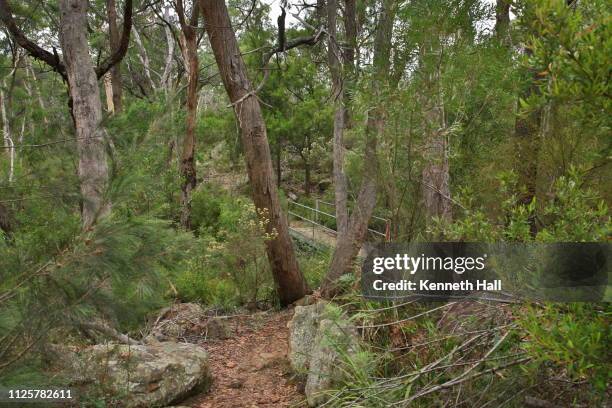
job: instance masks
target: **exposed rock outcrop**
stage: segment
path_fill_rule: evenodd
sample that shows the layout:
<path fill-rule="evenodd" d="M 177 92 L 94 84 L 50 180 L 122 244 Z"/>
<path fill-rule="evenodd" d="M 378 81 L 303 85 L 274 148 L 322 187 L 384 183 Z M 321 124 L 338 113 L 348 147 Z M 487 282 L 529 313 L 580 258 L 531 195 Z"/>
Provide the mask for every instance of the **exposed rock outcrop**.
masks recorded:
<path fill-rule="evenodd" d="M 103 391 L 115 396 L 122 396 L 122 407 L 162 407 L 181 400 L 194 393 L 205 391 L 211 382 L 207 352 L 200 346 L 186 343 L 164 342 L 146 345 L 128 345 L 118 344 L 96 345 L 79 350 L 71 350 L 66 348 L 61 351 L 55 350 L 56 355 L 62 354 L 57 361 L 65 377 L 76 387 L 82 390 L 86 394 Z"/>
<path fill-rule="evenodd" d="M 342 355 L 351 355 L 359 351 L 359 339 L 355 326 L 343 315 L 330 304 L 325 302 L 320 302 L 307 306 L 296 306 L 293 319 L 289 323 L 289 358 L 292 369 L 297 373 L 305 376 L 305 392 L 309 406 L 313 407 L 325 403 L 330 397 L 326 392 L 332 389 L 342 380 L 343 370 L 341 369 Z"/>

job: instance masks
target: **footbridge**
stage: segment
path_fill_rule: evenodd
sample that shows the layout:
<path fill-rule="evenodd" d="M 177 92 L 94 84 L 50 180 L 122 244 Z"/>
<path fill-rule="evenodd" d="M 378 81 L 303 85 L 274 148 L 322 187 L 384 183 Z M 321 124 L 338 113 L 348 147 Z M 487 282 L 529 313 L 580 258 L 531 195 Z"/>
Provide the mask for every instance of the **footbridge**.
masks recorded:
<path fill-rule="evenodd" d="M 313 206 L 306 205 L 292 200 L 288 201 L 289 228 L 292 236 L 300 241 L 304 241 L 310 245 L 320 249 L 324 249 L 335 248 L 338 233 L 336 227 L 337 223 L 335 212 L 335 204 L 317 199 L 316 199 Z M 372 216 L 368 228 L 368 232 L 365 243 L 390 242 L 390 220 L 382 217 Z"/>

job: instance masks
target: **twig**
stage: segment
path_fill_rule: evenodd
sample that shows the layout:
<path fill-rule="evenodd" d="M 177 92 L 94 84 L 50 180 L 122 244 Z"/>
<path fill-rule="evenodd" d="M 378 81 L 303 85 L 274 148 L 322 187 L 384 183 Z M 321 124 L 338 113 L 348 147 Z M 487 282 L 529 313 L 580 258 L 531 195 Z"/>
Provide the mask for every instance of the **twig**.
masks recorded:
<path fill-rule="evenodd" d="M 398 324 L 415 319 L 422 316 L 426 315 L 443 308 L 448 307 L 456 303 L 457 302 L 451 302 L 435 308 L 407 318 L 391 322 L 371 325 L 355 326 L 359 329 L 378 328 L 382 327 L 386 327 Z"/>

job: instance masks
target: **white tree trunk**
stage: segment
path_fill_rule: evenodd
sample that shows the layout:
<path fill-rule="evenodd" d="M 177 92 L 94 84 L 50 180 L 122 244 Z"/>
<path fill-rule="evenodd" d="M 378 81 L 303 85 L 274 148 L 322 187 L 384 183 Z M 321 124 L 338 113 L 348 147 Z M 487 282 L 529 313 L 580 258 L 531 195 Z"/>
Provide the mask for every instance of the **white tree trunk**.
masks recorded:
<path fill-rule="evenodd" d="M 4 93 L 5 82 L 3 81 L 2 85 L 2 89 L 0 89 L 0 108 L 3 125 L 3 136 L 5 147 L 7 151 L 9 158 L 9 172 L 8 181 L 12 183 L 14 176 L 14 172 L 15 150 L 14 144 L 11 135 L 10 124 L 7 113 L 5 94 Z"/>
<path fill-rule="evenodd" d="M 167 44 L 167 52 L 164 71 L 163 72 L 161 80 L 161 84 L 164 88 L 166 92 L 169 92 L 171 87 L 171 74 L 173 66 L 173 56 L 174 52 L 175 44 L 174 38 L 170 29 L 168 26 L 165 26 L 165 32 Z M 164 12 L 164 19 L 169 22 L 170 19 L 169 8 L 166 8 Z"/>
<path fill-rule="evenodd" d="M 145 74 L 149 82 L 152 89 L 156 91 L 157 87 L 152 78 L 151 74 L 150 63 L 146 49 L 137 30 L 135 26 L 132 26 L 132 31 L 134 35 L 134 38 L 139 50 L 139 58 L 143 66 Z"/>

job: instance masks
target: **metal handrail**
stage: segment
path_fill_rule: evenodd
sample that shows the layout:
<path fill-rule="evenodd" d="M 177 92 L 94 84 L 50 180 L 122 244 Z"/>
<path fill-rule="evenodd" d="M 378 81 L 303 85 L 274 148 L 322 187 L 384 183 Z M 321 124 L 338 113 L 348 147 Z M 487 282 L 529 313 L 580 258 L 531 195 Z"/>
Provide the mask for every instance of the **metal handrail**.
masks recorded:
<path fill-rule="evenodd" d="M 322 200 L 317 200 L 318 202 L 335 208 L 336 205 L 333 203 Z M 385 218 L 374 215 L 372 215 L 371 218 L 386 222 L 389 222 L 390 220 Z"/>
<path fill-rule="evenodd" d="M 288 211 L 288 214 L 292 215 L 302 220 L 318 226 L 322 228 L 328 232 L 334 235 L 337 235 L 337 231 L 334 230 L 322 224 L 318 223 L 292 211 Z"/>
<path fill-rule="evenodd" d="M 312 220 L 306 217 L 292 211 L 288 210 L 288 214 L 289 214 L 309 223 L 313 224 L 313 229 L 315 224 L 316 225 L 322 228 L 326 231 L 331 233 L 337 236 L 337 231 L 317 222 L 318 220 L 318 214 L 322 214 L 331 218 L 336 219 L 335 215 L 322 211 L 318 208 L 318 204 L 321 203 L 335 207 L 335 205 L 331 203 L 321 200 L 317 200 L 316 203 L 317 209 L 297 202 L 292 200 L 288 200 L 288 205 L 293 205 L 312 211 L 315 215 L 315 220 Z M 368 227 L 367 231 L 373 234 L 387 238 L 386 234 Z M 371 216 L 374 218 L 384 221 L 388 226 L 389 220 L 381 217 Z"/>

